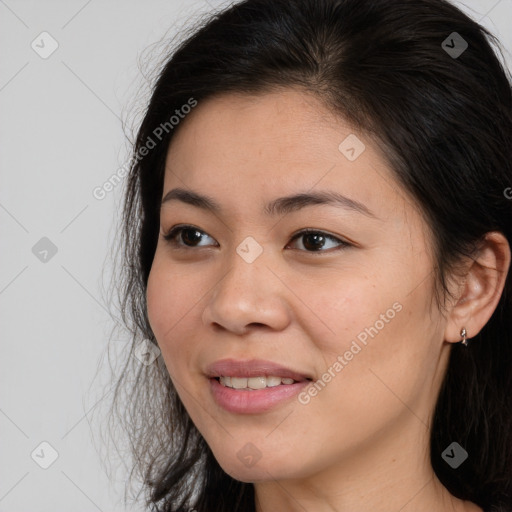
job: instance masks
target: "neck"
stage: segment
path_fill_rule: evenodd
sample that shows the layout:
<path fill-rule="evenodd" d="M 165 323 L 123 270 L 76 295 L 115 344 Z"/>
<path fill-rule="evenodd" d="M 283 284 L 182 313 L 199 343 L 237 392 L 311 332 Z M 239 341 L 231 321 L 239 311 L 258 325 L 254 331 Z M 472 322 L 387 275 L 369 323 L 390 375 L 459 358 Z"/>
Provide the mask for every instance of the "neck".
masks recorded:
<path fill-rule="evenodd" d="M 388 432 L 382 431 L 364 447 L 357 446 L 357 454 L 332 454 L 332 465 L 322 465 L 328 468 L 302 478 L 283 478 L 255 484 L 256 512 L 269 512 L 277 510 L 286 510 L 290 512 L 302 512 L 312 510 L 316 512 L 368 512 L 388 512 L 392 510 L 407 512 L 481 512 L 480 508 L 471 503 L 460 500 L 451 495 L 437 478 L 430 464 L 429 445 L 429 429 L 413 414 L 399 435 L 391 425 Z"/>

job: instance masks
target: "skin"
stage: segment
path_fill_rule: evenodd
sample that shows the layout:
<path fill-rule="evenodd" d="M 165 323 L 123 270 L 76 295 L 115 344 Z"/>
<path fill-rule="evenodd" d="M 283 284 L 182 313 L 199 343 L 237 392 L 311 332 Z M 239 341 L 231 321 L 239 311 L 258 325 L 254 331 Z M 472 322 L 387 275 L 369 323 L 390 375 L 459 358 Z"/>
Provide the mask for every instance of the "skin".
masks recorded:
<path fill-rule="evenodd" d="M 231 94 L 201 102 L 179 127 L 168 152 L 163 195 L 176 186 L 211 196 L 223 209 L 215 214 L 174 199 L 161 207 L 161 231 L 147 288 L 148 316 L 167 368 L 187 411 L 224 470 L 234 478 L 255 484 L 257 510 L 374 512 L 481 511 L 476 505 L 452 497 L 435 476 L 429 461 L 429 425 L 452 343 L 461 341 L 460 330 L 465 326 L 470 340 L 485 325 L 497 305 L 510 263 L 510 248 L 500 233 L 489 233 L 476 259 L 465 262 L 463 277 L 451 279 L 455 296 L 444 313 L 435 305 L 431 233 L 414 200 L 403 191 L 373 141 L 333 115 L 313 96 L 292 88 L 252 96 Z M 319 379 L 365 328 L 372 326 L 397 302 L 402 307 L 352 359 L 304 406 L 296 397 L 262 414 L 234 414 L 219 407 L 213 400 L 204 372 L 207 365 L 224 358 L 270 360 Z M 270 200 L 297 192 L 332 190 L 364 204 L 375 216 L 330 205 L 315 205 L 274 217 L 265 214 L 262 207 Z M 180 223 L 192 225 L 204 233 L 195 245 L 187 247 L 179 235 L 174 246 L 162 236 Z M 326 239 L 316 252 L 304 237 L 292 240 L 294 232 L 310 227 L 352 244 L 341 249 L 339 240 Z M 352 162 L 337 148 L 348 134 L 356 134 L 367 148 Z M 248 235 L 254 238 L 264 251 L 254 262 L 248 264 L 235 250 Z M 236 455 L 249 442 L 255 446 L 261 458 L 249 468 Z"/>

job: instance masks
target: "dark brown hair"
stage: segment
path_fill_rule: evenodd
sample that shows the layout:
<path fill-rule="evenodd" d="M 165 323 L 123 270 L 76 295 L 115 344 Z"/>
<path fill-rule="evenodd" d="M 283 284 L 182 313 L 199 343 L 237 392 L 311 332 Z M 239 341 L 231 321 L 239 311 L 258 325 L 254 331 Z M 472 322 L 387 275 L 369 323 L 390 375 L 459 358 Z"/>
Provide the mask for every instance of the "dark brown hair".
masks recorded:
<path fill-rule="evenodd" d="M 245 0 L 211 16 L 167 58 L 158 77 L 135 142 L 122 215 L 121 265 L 117 282 L 123 319 L 133 338 L 124 370 L 117 383 L 115 407 L 130 439 L 136 469 L 145 485 L 148 506 L 155 511 L 254 511 L 254 486 L 234 480 L 222 470 L 179 400 L 161 357 L 148 367 L 132 358 L 134 347 L 144 338 L 156 343 L 148 321 L 145 292 L 159 233 L 159 213 L 167 149 L 180 125 L 156 135 L 154 131 L 192 98 L 200 105 L 205 99 L 230 92 L 256 94 L 293 86 L 314 94 L 330 109 L 379 141 L 400 184 L 416 199 L 434 236 L 435 269 L 441 307 L 447 292 L 446 280 L 462 256 L 469 255 L 487 232 L 497 230 L 512 240 L 512 201 L 506 198 L 503 191 L 512 184 L 512 98 L 510 81 L 490 43 L 498 44 L 491 34 L 445 0 Z M 511 276 L 509 272 L 502 297 L 491 319 L 467 347 L 453 345 L 449 365 L 439 396 L 431 430 L 431 461 L 437 476 L 454 496 L 503 512 L 512 510 L 512 329 Z M 455 471 L 442 460 L 441 452 L 455 440 L 469 452 L 469 459 Z M 441 44 L 455 32 L 467 42 L 468 48 L 459 56 L 450 55 Z M 139 153 L 151 137 L 156 144 L 142 159 Z"/>

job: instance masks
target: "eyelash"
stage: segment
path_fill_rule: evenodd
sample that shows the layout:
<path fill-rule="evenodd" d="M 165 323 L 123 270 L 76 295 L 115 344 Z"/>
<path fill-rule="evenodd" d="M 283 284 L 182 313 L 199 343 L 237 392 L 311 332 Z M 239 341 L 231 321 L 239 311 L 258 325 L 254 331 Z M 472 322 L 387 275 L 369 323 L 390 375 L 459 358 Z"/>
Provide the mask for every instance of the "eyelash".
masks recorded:
<path fill-rule="evenodd" d="M 321 230 L 306 228 L 294 234 L 291 239 L 291 243 L 302 236 L 313 234 L 317 234 L 321 235 L 325 238 L 336 241 L 340 246 L 326 250 L 309 251 L 300 249 L 297 250 L 311 254 L 331 253 L 348 247 L 353 245 L 349 243 Z M 180 244 L 176 241 L 177 236 L 184 231 L 190 229 L 207 235 L 208 234 L 192 225 L 179 225 L 171 228 L 163 237 L 168 243 L 178 249 L 191 250 L 201 248 L 206 246 L 199 246 L 197 247 Z"/>

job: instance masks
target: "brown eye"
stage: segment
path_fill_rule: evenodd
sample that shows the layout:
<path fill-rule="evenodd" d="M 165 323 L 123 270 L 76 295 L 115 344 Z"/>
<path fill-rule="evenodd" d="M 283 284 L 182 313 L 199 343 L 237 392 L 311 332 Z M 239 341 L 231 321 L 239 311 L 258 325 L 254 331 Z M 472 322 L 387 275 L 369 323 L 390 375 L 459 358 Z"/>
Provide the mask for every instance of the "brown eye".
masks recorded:
<path fill-rule="evenodd" d="M 315 250 L 322 249 L 325 243 L 326 239 L 322 234 L 304 234 L 303 237 L 303 243 L 304 247 L 308 250 Z"/>
<path fill-rule="evenodd" d="M 327 252 L 327 249 L 340 249 L 349 246 L 350 244 L 332 235 L 330 235 L 321 231 L 309 230 L 305 230 L 298 233 L 292 238 L 292 241 L 298 240 L 302 238 L 302 247 L 299 247 L 300 250 L 304 250 L 307 252 Z M 332 245 L 332 241 L 334 241 L 334 248 Z"/>
<path fill-rule="evenodd" d="M 182 229 L 181 232 L 181 240 L 187 245 L 195 246 L 201 239 L 201 232 L 195 229 Z"/>
<path fill-rule="evenodd" d="M 204 235 L 209 236 L 206 233 L 198 229 L 193 226 L 177 226 L 173 228 L 166 234 L 162 237 L 166 240 L 177 246 L 188 247 L 192 248 L 197 247 L 202 247 L 205 245 L 198 245 Z"/>

